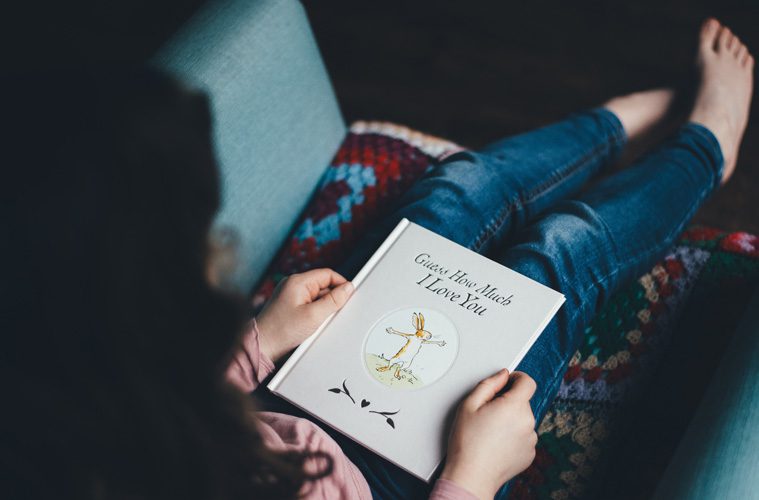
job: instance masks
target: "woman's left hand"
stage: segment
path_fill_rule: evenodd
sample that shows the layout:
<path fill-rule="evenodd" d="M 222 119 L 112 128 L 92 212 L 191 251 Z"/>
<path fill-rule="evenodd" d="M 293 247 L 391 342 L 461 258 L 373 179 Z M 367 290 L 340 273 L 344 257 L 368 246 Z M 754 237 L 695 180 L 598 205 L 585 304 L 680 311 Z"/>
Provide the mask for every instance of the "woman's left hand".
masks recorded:
<path fill-rule="evenodd" d="M 256 319 L 259 332 L 259 343 L 261 351 L 275 363 L 286 354 L 299 345 L 317 329 L 329 315 L 340 309 L 347 301 L 353 291 L 353 285 L 335 271 L 325 268 L 321 268 L 289 276 L 280 282 L 275 289 L 271 298 Z"/>

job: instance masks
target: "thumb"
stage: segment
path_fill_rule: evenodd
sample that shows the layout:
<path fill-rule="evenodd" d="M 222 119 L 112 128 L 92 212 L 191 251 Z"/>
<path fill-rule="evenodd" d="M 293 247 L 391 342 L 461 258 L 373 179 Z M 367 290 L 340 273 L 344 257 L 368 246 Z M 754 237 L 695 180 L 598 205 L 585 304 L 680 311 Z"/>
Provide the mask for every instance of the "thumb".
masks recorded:
<path fill-rule="evenodd" d="M 337 287 L 333 288 L 308 306 L 318 316 L 321 321 L 325 319 L 331 314 L 342 308 L 354 291 L 354 287 L 351 282 L 347 282 Z"/>
<path fill-rule="evenodd" d="M 463 406 L 470 411 L 475 411 L 493 399 L 498 392 L 505 386 L 509 379 L 509 374 L 508 370 L 504 368 L 495 374 L 481 381 L 467 397 L 464 401 Z"/>

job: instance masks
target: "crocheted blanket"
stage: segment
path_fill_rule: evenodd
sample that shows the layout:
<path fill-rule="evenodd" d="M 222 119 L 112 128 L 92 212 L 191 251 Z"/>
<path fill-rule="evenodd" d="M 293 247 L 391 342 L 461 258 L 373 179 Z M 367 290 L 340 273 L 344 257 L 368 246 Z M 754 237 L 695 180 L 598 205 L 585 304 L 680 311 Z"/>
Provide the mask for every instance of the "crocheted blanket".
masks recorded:
<path fill-rule="evenodd" d="M 558 394 L 540 426 L 536 459 L 530 468 L 514 480 L 510 495 L 512 499 L 550 498 L 560 499 L 608 496 L 616 481 L 630 481 L 630 467 L 634 468 L 635 487 L 622 485 L 613 495 L 620 498 L 619 491 L 650 492 L 677 440 L 638 439 L 644 426 L 634 410 L 642 406 L 641 401 L 677 336 L 678 318 L 684 314 L 693 295 L 710 296 L 759 282 L 759 238 L 746 233 L 726 233 L 715 229 L 694 227 L 684 233 L 670 253 L 647 273 L 615 295 L 587 330 L 584 343 L 572 359 Z M 334 266 L 343 260 L 367 227 L 384 214 L 384 209 L 441 158 L 462 148 L 455 144 L 393 124 L 380 122 L 354 122 L 314 195 L 253 297 L 254 309 L 266 302 L 277 282 L 287 275 L 316 267 Z M 621 473 L 609 465 L 616 462 L 624 462 L 629 469 Z M 649 449 L 641 449 L 640 442 L 647 442 Z M 668 428 L 668 436 L 677 434 Z"/>

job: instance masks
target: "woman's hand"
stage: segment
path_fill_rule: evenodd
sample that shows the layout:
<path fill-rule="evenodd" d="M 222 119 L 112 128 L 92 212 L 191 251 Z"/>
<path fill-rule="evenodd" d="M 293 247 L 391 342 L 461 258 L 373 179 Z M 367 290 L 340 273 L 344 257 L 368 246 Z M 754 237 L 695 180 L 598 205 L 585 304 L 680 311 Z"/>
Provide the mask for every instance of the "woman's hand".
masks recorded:
<path fill-rule="evenodd" d="M 446 464 L 441 477 L 453 481 L 480 498 L 492 499 L 502 484 L 527 468 L 534 460 L 537 437 L 534 427 L 535 421 L 529 402 L 536 389 L 535 381 L 523 372 L 514 372 L 509 378 L 509 371 L 504 369 L 479 383 L 476 387 L 459 406 L 449 441 Z M 513 381 L 511 386 L 503 395 L 495 396 L 509 381 Z"/>
<path fill-rule="evenodd" d="M 341 308 L 353 292 L 353 285 L 342 276 L 331 269 L 321 268 L 289 276 L 280 282 L 275 289 L 271 298 L 256 319 L 259 332 L 259 344 L 262 352 L 275 362 L 299 345 L 317 329 L 328 316 Z"/>

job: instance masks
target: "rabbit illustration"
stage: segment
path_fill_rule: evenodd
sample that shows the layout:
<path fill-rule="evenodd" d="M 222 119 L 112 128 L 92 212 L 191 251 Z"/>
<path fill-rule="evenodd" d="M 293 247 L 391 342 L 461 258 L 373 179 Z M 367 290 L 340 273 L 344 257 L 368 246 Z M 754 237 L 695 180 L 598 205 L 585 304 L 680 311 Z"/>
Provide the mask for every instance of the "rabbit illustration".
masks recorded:
<path fill-rule="evenodd" d="M 441 347 L 446 345 L 445 340 L 435 341 L 430 340 L 433 334 L 424 329 L 425 318 L 421 313 L 413 313 L 412 318 L 412 326 L 417 329 L 415 333 L 406 333 L 398 331 L 391 327 L 386 328 L 386 332 L 393 335 L 397 335 L 405 339 L 404 345 L 387 361 L 387 365 L 376 368 L 377 371 L 382 372 L 386 371 L 394 367 L 395 371 L 394 375 L 396 379 L 401 379 L 400 374 L 401 370 L 408 370 L 424 344 L 435 344 Z"/>

